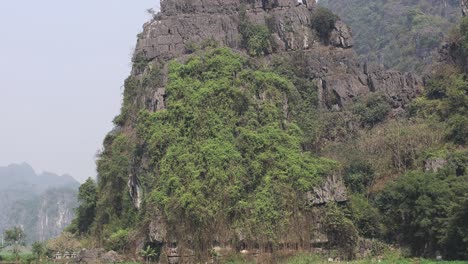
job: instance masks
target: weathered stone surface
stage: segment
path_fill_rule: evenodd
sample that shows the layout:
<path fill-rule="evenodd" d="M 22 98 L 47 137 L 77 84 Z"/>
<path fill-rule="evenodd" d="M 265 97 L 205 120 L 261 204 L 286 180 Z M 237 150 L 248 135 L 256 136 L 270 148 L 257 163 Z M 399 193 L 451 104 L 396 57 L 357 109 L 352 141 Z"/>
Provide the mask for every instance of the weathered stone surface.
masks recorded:
<path fill-rule="evenodd" d="M 340 20 L 338 20 L 335 24 L 335 28 L 332 32 L 330 37 L 330 41 L 333 46 L 345 48 L 349 48 L 353 47 L 354 42 L 352 37 L 351 30 L 347 25 Z"/>
<path fill-rule="evenodd" d="M 464 16 L 468 15 L 468 0 L 461 0 L 461 4 L 462 12 L 463 16 Z"/>
<path fill-rule="evenodd" d="M 116 263 L 123 262 L 123 258 L 117 252 L 113 251 L 110 251 L 102 255 L 101 260 L 102 263 Z"/>
<path fill-rule="evenodd" d="M 88 249 L 90 250 L 85 249 L 81 250 L 77 255 L 75 262 L 80 263 L 96 263 L 100 262 L 101 258 L 105 253 L 105 250 L 101 248 L 97 249 Z"/>
<path fill-rule="evenodd" d="M 98 249 L 84 249 L 80 251 L 75 259 L 76 264 L 77 263 L 117 263 L 122 262 L 124 261 L 123 257 L 114 251 L 112 251 L 106 252 L 104 249 L 100 248 Z"/>
<path fill-rule="evenodd" d="M 240 49 L 241 37 L 239 30 L 240 6 L 246 7 L 246 17 L 253 24 L 267 24 L 273 31 L 271 39 L 275 42 L 273 46 L 280 51 L 302 50 L 311 48 L 316 41 L 315 33 L 310 26 L 310 11 L 315 5 L 315 1 L 279 0 L 272 1 L 264 0 L 246 2 L 239 0 L 200 0 L 194 1 L 190 0 L 166 0 L 161 3 L 161 13 L 152 21 L 146 24 L 137 44 L 136 54 L 142 54 L 150 59 L 157 58 L 170 59 L 185 54 L 187 43 L 199 43 L 210 38 L 223 46 L 228 46 L 235 49 Z M 352 47 L 352 39 L 348 28 L 342 22 L 338 22 L 335 31 L 331 34 L 336 38 L 332 43 L 342 47 Z"/>
<path fill-rule="evenodd" d="M 447 160 L 443 158 L 432 158 L 425 161 L 425 171 L 428 172 L 437 172 L 448 164 Z"/>
<path fill-rule="evenodd" d="M 167 228 L 161 214 L 160 214 L 153 216 L 151 223 L 150 221 L 149 230 L 149 235 L 148 233 L 151 242 L 156 242 L 161 243 L 165 241 L 166 236 L 167 232 Z"/>
<path fill-rule="evenodd" d="M 344 202 L 348 200 L 346 188 L 343 182 L 341 177 L 336 175 L 331 175 L 325 179 L 321 187 L 314 188 L 313 192 L 309 192 L 307 195 L 307 199 L 310 203 L 314 205 L 318 205 L 325 204 L 331 202 Z"/>
<path fill-rule="evenodd" d="M 395 108 L 404 108 L 414 98 L 419 95 L 420 91 L 420 87 L 422 87 L 422 80 L 418 77 L 411 73 L 404 73 L 392 71 L 377 71 L 368 74 L 368 82 L 370 91 L 375 92 L 379 92 L 383 94 L 392 99 L 394 109 Z"/>

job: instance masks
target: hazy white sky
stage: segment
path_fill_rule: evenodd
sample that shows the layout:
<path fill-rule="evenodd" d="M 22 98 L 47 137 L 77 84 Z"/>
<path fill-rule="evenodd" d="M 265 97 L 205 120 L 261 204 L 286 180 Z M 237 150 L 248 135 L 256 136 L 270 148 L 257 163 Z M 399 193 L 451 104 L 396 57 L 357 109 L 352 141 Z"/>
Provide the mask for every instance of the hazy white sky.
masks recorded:
<path fill-rule="evenodd" d="M 77 0 L 73 1 L 61 0 L 17 0 L 13 1 L 1 0 L 0 5 L 0 167 L 13 163 L 28 162 L 38 171 L 46 170 L 61 174 L 67 173 L 82 181 L 88 177 L 95 176 L 95 154 L 101 147 L 105 134 L 112 129 L 112 119 L 118 114 L 120 107 L 123 81 L 129 74 L 131 53 L 136 41 L 136 36 L 142 29 L 142 24 L 150 18 L 145 9 L 159 7 L 159 0 Z"/>

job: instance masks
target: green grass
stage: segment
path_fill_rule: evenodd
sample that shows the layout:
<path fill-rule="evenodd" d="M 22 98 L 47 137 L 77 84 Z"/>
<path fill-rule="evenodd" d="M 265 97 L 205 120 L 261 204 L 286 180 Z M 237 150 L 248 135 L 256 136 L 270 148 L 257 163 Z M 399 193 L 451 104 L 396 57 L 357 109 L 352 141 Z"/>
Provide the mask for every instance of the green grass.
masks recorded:
<path fill-rule="evenodd" d="M 385 257 L 378 263 L 377 258 L 371 259 L 366 259 L 347 262 L 348 261 L 343 261 L 340 263 L 359 264 L 371 264 L 375 263 L 384 264 L 444 264 L 468 264 L 468 261 L 439 261 L 431 260 L 416 258 L 401 258 L 396 255 L 390 255 Z M 312 255 L 302 254 L 303 255 L 298 255 L 282 262 L 279 264 L 308 264 L 312 263 L 323 264 L 330 263 L 325 257 L 320 256 L 316 255 Z M 253 262 L 249 262 L 238 259 L 225 262 L 231 264 L 250 264 Z M 330 262 L 335 263 L 337 262 Z"/>

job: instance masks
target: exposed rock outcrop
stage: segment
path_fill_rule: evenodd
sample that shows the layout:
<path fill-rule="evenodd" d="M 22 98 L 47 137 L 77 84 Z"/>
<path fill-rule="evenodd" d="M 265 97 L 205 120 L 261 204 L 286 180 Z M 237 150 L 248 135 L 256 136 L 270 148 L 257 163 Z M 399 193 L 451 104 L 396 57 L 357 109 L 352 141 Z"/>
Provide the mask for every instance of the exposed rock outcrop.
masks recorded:
<path fill-rule="evenodd" d="M 80 263 L 96 263 L 100 262 L 101 259 L 104 254 L 105 254 L 105 250 L 101 248 L 97 248 L 99 249 L 92 249 L 88 250 L 84 249 L 80 251 L 75 259 L 75 262 Z"/>
<path fill-rule="evenodd" d="M 350 28 L 344 23 L 340 20 L 338 20 L 335 24 L 334 30 L 331 34 L 330 38 L 330 42 L 333 46 L 345 48 L 349 48 L 353 47 L 353 43 L 354 44 Z"/>
<path fill-rule="evenodd" d="M 462 12 L 463 16 L 464 16 L 468 15 L 468 1 L 466 0 L 461 0 L 461 4 Z"/>
<path fill-rule="evenodd" d="M 425 171 L 428 172 L 437 172 L 441 169 L 446 166 L 448 162 L 447 161 L 446 159 L 438 157 L 434 158 L 428 159 L 425 161 Z"/>
<path fill-rule="evenodd" d="M 273 1 L 259 0 L 246 2 L 239 0 L 200 0 L 196 1 L 174 0 L 166 0 L 161 3 L 161 11 L 154 20 L 146 24 L 143 31 L 140 35 L 134 55 L 149 60 L 165 61 L 182 56 L 187 53 L 190 45 L 208 40 L 212 40 L 222 46 L 227 46 L 234 49 L 242 50 L 240 27 L 241 13 L 245 11 L 245 17 L 250 23 L 267 25 L 271 33 L 271 40 L 270 56 L 289 56 L 295 52 L 302 52 L 311 78 L 318 80 L 319 86 L 318 98 L 322 107 L 328 108 L 345 106 L 355 98 L 373 92 L 379 92 L 388 96 L 394 103 L 394 108 L 404 108 L 407 103 L 419 93 L 419 88 L 422 82 L 419 78 L 410 73 L 386 72 L 379 68 L 370 71 L 358 63 L 355 53 L 350 49 L 353 45 L 352 35 L 347 25 L 338 19 L 330 35 L 329 47 L 323 46 L 310 25 L 311 17 L 316 5 L 315 1 L 279 0 Z M 154 112 L 165 108 L 165 94 L 164 83 L 157 88 L 142 94 L 143 97 L 138 100 L 139 104 Z"/>
<path fill-rule="evenodd" d="M 124 261 L 123 257 L 116 252 L 114 251 L 110 251 L 106 252 L 104 249 L 100 248 L 96 249 L 84 249 L 79 252 L 74 260 L 75 263 L 119 263 Z"/>
<path fill-rule="evenodd" d="M 301 4 L 296 0 L 278 0 L 274 1 L 258 0 L 247 2 L 236 0 L 209 0 L 187 1 L 182 0 L 176 1 L 166 0 L 161 3 L 161 13 L 157 15 L 155 19 L 144 26 L 144 30 L 138 41 L 135 54 L 142 54 L 149 59 L 159 58 L 170 59 L 183 55 L 186 51 L 186 46 L 190 43 L 199 43 L 205 40 L 213 40 L 222 45 L 237 49 L 241 49 L 241 34 L 239 27 L 242 12 L 246 13 L 246 19 L 255 24 L 267 24 L 272 32 L 272 40 L 278 52 L 307 49 L 313 46 L 317 39 L 313 30 L 310 26 L 310 9 L 314 8 L 315 0 L 305 4 Z M 342 23 L 337 23 L 333 44 L 349 48 L 353 40 L 346 26 Z"/>
<path fill-rule="evenodd" d="M 327 177 L 323 183 L 320 187 L 314 188 L 314 191 L 307 194 L 307 200 L 313 205 L 320 205 L 325 204 L 331 202 L 345 202 L 348 200 L 346 188 L 341 178 L 335 174 L 331 176 Z"/>

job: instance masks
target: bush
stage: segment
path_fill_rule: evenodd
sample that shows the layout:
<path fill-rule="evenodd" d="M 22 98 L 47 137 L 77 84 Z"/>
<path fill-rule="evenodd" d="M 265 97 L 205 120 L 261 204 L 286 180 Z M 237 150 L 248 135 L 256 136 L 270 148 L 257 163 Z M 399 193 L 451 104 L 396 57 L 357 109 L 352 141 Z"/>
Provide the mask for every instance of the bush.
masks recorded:
<path fill-rule="evenodd" d="M 267 26 L 263 25 L 256 25 L 251 23 L 247 18 L 245 14 L 245 11 L 241 11 L 240 18 L 240 23 L 239 30 L 241 34 L 242 38 L 242 46 L 247 49 L 249 54 L 252 56 L 258 56 L 262 55 L 267 54 L 269 49 L 271 45 L 270 40 L 271 34 Z"/>
<path fill-rule="evenodd" d="M 109 250 L 120 251 L 124 250 L 128 245 L 128 241 L 129 231 L 121 229 L 111 235 L 110 235 L 109 239 L 107 243 L 107 247 Z"/>
<path fill-rule="evenodd" d="M 380 236 L 382 232 L 381 217 L 377 209 L 372 206 L 369 202 L 367 198 L 362 195 L 356 194 L 351 196 L 350 203 L 351 218 L 356 225 L 358 229 L 361 236 L 368 238 L 375 238 Z"/>
<path fill-rule="evenodd" d="M 437 173 L 425 173 L 417 171 L 411 172 L 401 177 L 394 183 L 388 186 L 377 196 L 376 203 L 381 211 L 388 231 L 386 235 L 394 241 L 399 243 L 404 246 L 408 246 L 415 255 L 421 255 L 428 252 L 434 252 L 438 250 L 444 252 L 450 248 L 446 247 L 446 238 L 450 233 L 450 225 L 449 221 L 452 217 L 456 223 L 458 218 L 456 214 L 461 210 L 453 210 L 466 196 L 466 190 L 468 186 L 466 177 L 457 177 L 454 173 L 449 170 L 442 170 Z M 465 237 L 456 243 L 461 243 Z M 459 216 L 465 217 L 461 213 Z"/>
<path fill-rule="evenodd" d="M 365 161 L 356 159 L 350 161 L 351 164 L 347 170 L 346 170 L 344 179 L 347 187 L 351 189 L 354 193 L 365 193 L 372 184 L 374 179 L 374 170 L 370 164 Z"/>
<path fill-rule="evenodd" d="M 345 216 L 342 210 L 335 204 L 331 203 L 327 205 L 325 217 L 325 229 L 327 233 L 328 238 L 330 242 L 331 246 L 335 246 L 343 250 L 343 255 L 347 256 L 348 259 L 353 259 L 355 255 L 355 251 L 359 238 L 359 234 L 356 228 L 351 220 Z"/>
<path fill-rule="evenodd" d="M 318 7 L 316 11 L 312 14 L 311 23 L 312 28 L 314 28 L 318 34 L 322 41 L 326 41 L 329 39 L 330 35 L 333 30 L 335 26 L 335 24 L 338 19 L 338 17 L 329 10 L 327 8 L 319 7 Z"/>
<path fill-rule="evenodd" d="M 467 143 L 468 139 L 468 117 L 459 114 L 452 117 L 448 120 L 448 139 L 453 141 L 454 143 L 463 145 Z"/>
<path fill-rule="evenodd" d="M 361 123 L 372 126 L 380 122 L 384 121 L 387 115 L 392 108 L 390 104 L 388 99 L 383 95 L 376 94 L 372 94 L 365 98 L 363 102 L 359 102 L 353 105 L 353 112 L 360 117 Z"/>

